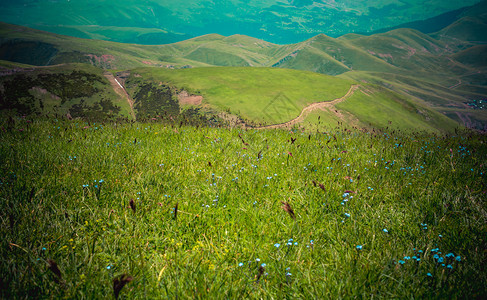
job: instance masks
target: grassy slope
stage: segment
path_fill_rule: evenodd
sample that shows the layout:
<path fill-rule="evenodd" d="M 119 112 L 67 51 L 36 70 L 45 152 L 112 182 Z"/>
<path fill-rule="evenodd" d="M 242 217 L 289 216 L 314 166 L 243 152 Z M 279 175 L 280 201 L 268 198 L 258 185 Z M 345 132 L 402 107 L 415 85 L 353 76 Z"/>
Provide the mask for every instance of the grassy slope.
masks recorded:
<path fill-rule="evenodd" d="M 45 33 L 12 25 L 2 24 L 0 34 L 8 39 L 20 38 L 24 40 L 39 41 L 54 45 L 59 51 L 49 59 L 50 63 L 73 61 L 88 62 L 101 67 L 124 69 L 149 65 L 181 67 L 187 65 L 201 67 L 214 65 L 237 66 L 276 66 L 282 68 L 291 68 L 335 75 L 340 74 L 346 78 L 378 84 L 402 93 L 411 99 L 429 103 L 435 107 L 445 107 L 452 104 L 458 105 L 470 98 L 481 98 L 486 96 L 484 71 L 475 66 L 463 64 L 455 60 L 447 43 L 433 39 L 414 30 L 402 29 L 372 36 L 354 36 L 350 38 L 334 39 L 324 35 L 320 35 L 298 44 L 280 46 L 245 36 L 237 35 L 228 37 L 212 34 L 169 45 L 149 46 L 122 44 L 101 41 L 77 39 Z M 23 58 L 30 55 L 20 55 L 26 48 L 19 46 L 13 50 Z M 94 54 L 98 58 L 89 58 L 86 54 Z M 42 47 L 37 47 L 38 51 L 47 51 Z M 461 86 L 455 85 L 461 80 Z M 370 72 L 375 72 L 372 77 Z"/>
<path fill-rule="evenodd" d="M 484 137 L 465 134 L 447 138 L 430 135 L 405 135 L 389 132 L 349 132 L 339 128 L 328 133 L 304 134 L 278 130 L 268 131 L 184 127 L 178 128 L 155 123 L 145 124 L 89 125 L 83 122 L 39 121 L 16 118 L 13 124 L 0 123 L 0 170 L 1 226 L 0 269 L 3 287 L 0 291 L 1 298 L 105 298 L 113 293 L 113 280 L 125 273 L 134 277 L 120 292 L 121 298 L 332 298 L 472 298 L 483 298 L 487 295 L 485 264 L 487 247 L 485 193 L 487 151 Z M 296 222 L 281 208 L 281 201 L 289 201 L 296 217 Z M 61 280 L 48 267 L 48 260 L 53 260 L 61 271 Z M 260 281 L 255 280 L 260 266 L 264 266 Z M 177 202 L 178 206 L 177 221 L 172 211 Z M 323 184 L 323 189 L 313 185 L 313 181 Z M 243 149 L 241 138 L 250 145 Z M 128 205 L 132 198 L 134 211 Z"/>
<path fill-rule="evenodd" d="M 354 82 L 347 80 L 337 80 L 338 78 L 314 73 L 283 69 L 263 68 L 239 68 L 219 67 L 217 68 L 202 68 L 179 70 L 168 70 L 148 68 L 134 70 L 135 74 L 142 75 L 143 79 L 172 85 L 204 96 L 205 102 L 214 108 L 232 113 L 243 119 L 253 123 L 276 124 L 288 121 L 298 116 L 302 109 L 311 103 L 333 100 L 344 96 Z M 356 92 L 353 96 L 335 107 L 342 111 L 342 117 L 337 117 L 332 108 L 314 113 L 305 120 L 302 125 L 309 128 L 317 124 L 317 117 L 321 116 L 321 124 L 332 126 L 339 122 L 349 123 L 359 126 L 380 128 L 391 127 L 407 130 L 445 131 L 450 132 L 458 127 L 458 123 L 432 110 L 426 105 L 416 104 L 405 97 L 384 88 L 373 86 L 364 85 L 364 90 Z M 388 123 L 392 120 L 393 124 Z"/>
<path fill-rule="evenodd" d="M 13 69 L 17 70 L 14 74 L 0 77 L 0 86 L 11 80 L 15 80 L 19 76 L 23 76 L 36 80 L 41 77 L 62 75 L 65 82 L 61 82 L 51 79 L 42 80 L 42 86 L 38 83 L 31 86 L 27 86 L 30 95 L 34 97 L 33 109 L 36 111 L 47 114 L 55 113 L 64 115 L 71 111 L 73 105 L 80 104 L 83 99 L 85 105 L 90 106 L 103 99 L 109 101 L 114 105 L 120 108 L 120 111 L 116 114 L 120 117 L 131 118 L 129 104 L 125 99 L 116 94 L 110 84 L 104 76 L 103 70 L 86 64 L 72 64 L 43 67 L 37 67 L 8 62 L 0 61 L 0 72 L 4 68 L 8 70 Z M 70 75 L 74 72 L 82 72 L 90 76 L 94 76 L 92 81 L 87 81 L 87 86 L 92 86 L 95 90 L 94 94 L 89 96 L 73 97 L 68 96 L 63 104 L 61 98 L 63 94 L 68 94 L 73 92 L 69 89 L 78 87 L 81 82 L 68 82 Z M 24 82 L 20 82 L 15 85 L 24 86 Z M 43 106 L 39 106 L 41 101 Z"/>
<path fill-rule="evenodd" d="M 363 86 L 345 101 L 337 104 L 333 107 L 315 111 L 309 114 L 303 122 L 303 126 L 311 129 L 323 126 L 332 128 L 340 124 L 348 124 L 349 127 L 368 128 L 390 128 L 408 131 L 423 130 L 429 132 L 453 132 L 459 125 L 458 123 L 428 107 L 411 101 L 407 98 L 399 94 L 378 86 L 368 84 Z"/>
<path fill-rule="evenodd" d="M 383 88 L 371 88 L 370 90 L 360 91 L 354 94 L 351 98 L 344 102 L 337 105 L 337 108 L 344 110 L 350 113 L 361 122 L 375 128 L 383 128 L 387 127 L 397 129 L 413 131 L 417 130 L 434 131 L 441 131 L 452 132 L 459 124 L 435 111 L 414 104 L 397 94 Z"/>
<path fill-rule="evenodd" d="M 439 84 L 431 77 L 432 81 L 420 77 L 404 76 L 395 74 L 364 72 L 359 72 L 353 71 L 341 75 L 338 77 L 381 85 L 406 97 L 421 106 L 441 113 L 464 125 L 470 127 L 473 123 L 478 124 L 473 127 L 484 130 L 485 126 L 484 122 L 487 118 L 487 112 L 484 110 L 474 110 L 467 107 L 464 102 L 468 99 L 484 99 L 487 92 L 485 89 L 486 79 L 484 73 L 476 71 L 470 73 L 457 79 L 452 78 Z M 458 114 L 468 116 L 463 120 L 457 116 Z M 460 79 L 462 84 L 456 87 Z M 473 121 L 464 122 L 470 119 Z M 436 81 L 440 80 L 436 77 Z"/>
<path fill-rule="evenodd" d="M 204 96 L 206 102 L 221 110 L 228 110 L 247 120 L 260 123 L 270 122 L 274 124 L 287 121 L 298 116 L 302 109 L 307 105 L 314 102 L 329 101 L 344 96 L 354 81 L 345 80 L 325 75 L 295 70 L 267 68 L 244 68 L 214 67 L 212 68 L 201 68 L 178 70 L 155 69 L 151 68 L 136 69 L 135 72 L 142 75 L 144 79 L 166 82 L 193 92 L 197 92 Z"/>

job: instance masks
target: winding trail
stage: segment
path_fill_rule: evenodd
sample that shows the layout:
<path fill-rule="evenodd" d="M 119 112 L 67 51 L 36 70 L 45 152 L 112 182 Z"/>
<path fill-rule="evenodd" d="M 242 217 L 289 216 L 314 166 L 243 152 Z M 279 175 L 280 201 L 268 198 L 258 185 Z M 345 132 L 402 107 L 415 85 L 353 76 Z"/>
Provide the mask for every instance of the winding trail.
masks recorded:
<path fill-rule="evenodd" d="M 273 129 L 287 127 L 291 127 L 297 123 L 302 122 L 309 113 L 317 109 L 332 108 L 337 104 L 344 101 L 351 96 L 352 96 L 357 89 L 360 88 L 360 85 L 352 85 L 347 93 L 343 96 L 339 98 L 329 101 L 319 102 L 313 103 L 305 107 L 301 112 L 299 116 L 287 122 L 278 124 L 269 125 L 258 127 L 254 127 L 254 129 Z"/>
<path fill-rule="evenodd" d="M 136 116 L 135 115 L 133 105 L 134 107 L 134 102 L 130 97 L 124 88 L 114 76 L 109 72 L 105 72 L 104 74 L 105 78 L 107 78 L 111 85 L 114 91 L 120 96 L 127 101 L 130 107 L 130 113 L 134 120 L 136 120 Z"/>

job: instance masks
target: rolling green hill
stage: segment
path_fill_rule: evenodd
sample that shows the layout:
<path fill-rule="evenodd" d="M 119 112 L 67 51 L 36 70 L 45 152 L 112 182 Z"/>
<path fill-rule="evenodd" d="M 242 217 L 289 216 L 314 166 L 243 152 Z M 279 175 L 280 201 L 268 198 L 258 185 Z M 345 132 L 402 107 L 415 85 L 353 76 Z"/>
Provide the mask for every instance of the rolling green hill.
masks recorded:
<path fill-rule="evenodd" d="M 450 47 L 448 41 L 438 40 L 413 29 L 399 29 L 371 36 L 351 35 L 336 39 L 321 34 L 297 44 L 277 45 L 243 35 L 224 36 L 213 34 L 203 36 L 172 44 L 153 46 L 117 43 L 90 39 L 82 39 L 58 35 L 18 26 L 0 23 L 0 59 L 34 65 L 49 65 L 69 63 L 86 63 L 103 69 L 128 70 L 143 67 L 153 67 L 151 71 L 145 73 L 166 74 L 169 69 L 194 69 L 191 74 L 200 74 L 187 87 L 192 88 L 212 76 L 204 74 L 213 68 L 196 69 L 203 67 L 221 66 L 242 67 L 271 67 L 275 69 L 293 69 L 333 75 L 363 83 L 372 83 L 392 90 L 423 107 L 429 107 L 462 122 L 458 115 L 469 115 L 478 120 L 479 128 L 483 128 L 481 120 L 485 119 L 485 110 L 470 111 L 466 103 L 474 99 L 486 99 L 486 68 L 476 62 L 471 54 L 475 54 L 481 62 L 484 50 L 481 46 L 465 50 Z M 221 110 L 229 110 L 244 119 L 259 123 L 266 122 L 252 101 L 235 102 L 231 104 L 223 104 L 226 95 L 223 93 L 215 98 L 209 97 L 207 102 Z M 291 86 L 298 90 L 320 88 L 308 84 L 308 77 L 303 75 L 303 82 L 296 81 Z M 160 112 L 157 107 L 135 108 L 133 115 Z M 293 115 L 298 115 L 303 103 L 298 103 Z M 278 118 L 276 122 L 285 122 L 285 118 Z M 242 107 L 251 104 L 253 110 Z M 280 81 L 279 76 L 274 76 L 272 80 Z M 231 77 L 245 76 L 246 72 Z M 246 79 L 241 82 L 245 87 Z M 267 93 L 262 85 L 263 94 Z"/>
<path fill-rule="evenodd" d="M 173 85 L 181 89 L 203 96 L 205 104 L 218 111 L 225 111 L 235 115 L 253 124 L 273 124 L 285 122 L 298 116 L 304 107 L 314 102 L 329 101 L 342 96 L 347 93 L 353 81 L 338 78 L 306 71 L 301 71 L 285 69 L 263 68 L 223 67 L 175 70 L 147 68 L 131 70 L 132 75 L 125 83 L 129 92 L 134 81 L 138 87 L 143 82 L 160 82 L 166 85 Z M 136 95 L 133 91 L 129 94 Z"/>
<path fill-rule="evenodd" d="M 229 67 L 216 67 L 173 70 L 161 68 L 146 67 L 120 72 L 109 73 L 85 64 L 72 64 L 43 67 L 38 67 L 2 62 L 0 69 L 0 110 L 21 114 L 55 114 L 59 116 L 80 117 L 94 120 L 124 118 L 143 120 L 163 116 L 172 119 L 181 116 L 186 119 L 200 116 L 206 119 L 216 118 L 223 122 L 236 122 L 245 127 L 261 127 L 267 125 L 286 128 L 292 125 L 312 129 L 308 114 L 318 114 L 330 128 L 339 122 L 366 128 L 377 128 L 389 126 L 385 118 L 394 118 L 394 127 L 400 129 L 413 129 L 412 123 L 417 129 L 436 132 L 453 130 L 459 124 L 421 105 L 413 103 L 406 98 L 387 90 L 369 85 L 359 85 L 353 81 L 307 71 L 273 68 Z M 286 122 L 294 119 L 300 119 L 287 126 Z M 325 106 L 330 114 L 323 114 Z M 186 101 L 197 98 L 196 102 Z"/>

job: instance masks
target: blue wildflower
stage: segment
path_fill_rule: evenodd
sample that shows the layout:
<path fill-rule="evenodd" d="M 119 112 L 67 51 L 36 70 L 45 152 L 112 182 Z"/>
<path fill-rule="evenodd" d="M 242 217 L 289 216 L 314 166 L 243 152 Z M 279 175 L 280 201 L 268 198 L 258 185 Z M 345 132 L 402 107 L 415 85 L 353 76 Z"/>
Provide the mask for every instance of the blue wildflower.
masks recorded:
<path fill-rule="evenodd" d="M 431 273 L 429 273 L 425 274 L 429 277 L 433 277 Z"/>
<path fill-rule="evenodd" d="M 241 262 L 237 265 L 240 267 L 244 266 L 243 265 L 243 263 Z"/>
<path fill-rule="evenodd" d="M 277 243 L 273 245 L 277 248 L 281 247 L 280 246 L 280 245 L 281 244 Z"/>
<path fill-rule="evenodd" d="M 385 233 L 388 233 L 388 230 L 384 228 L 382 231 Z"/>
<path fill-rule="evenodd" d="M 456 261 L 460 262 L 461 260 L 461 256 L 458 256 L 454 259 L 456 259 Z"/>
<path fill-rule="evenodd" d="M 363 246 L 361 245 L 357 245 L 356 248 L 358 250 L 362 250 Z"/>

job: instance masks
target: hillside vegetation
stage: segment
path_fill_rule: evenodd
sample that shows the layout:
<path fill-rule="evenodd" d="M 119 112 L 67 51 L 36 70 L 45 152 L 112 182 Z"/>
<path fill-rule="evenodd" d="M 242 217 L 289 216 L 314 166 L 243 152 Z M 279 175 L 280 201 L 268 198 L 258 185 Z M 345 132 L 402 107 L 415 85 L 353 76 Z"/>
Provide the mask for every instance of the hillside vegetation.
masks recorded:
<path fill-rule="evenodd" d="M 361 296 L 365 298 L 484 298 L 487 293 L 485 280 L 487 214 L 485 204 L 487 152 L 485 137 L 465 132 L 445 136 L 379 131 L 361 132 L 345 127 L 324 130 L 320 125 L 313 134 L 280 130 L 248 130 L 181 126 L 177 123 L 93 123 L 47 119 L 14 118 L 2 121 L 0 135 L 0 210 L 2 298 L 104 298 L 114 294 L 129 298 L 315 298 L 333 298 Z"/>
<path fill-rule="evenodd" d="M 131 110 L 128 102 L 114 91 L 101 69 L 85 64 L 76 64 L 39 68 L 5 62 L 0 62 L 0 73 L 4 73 L 0 77 L 0 110 L 10 111 L 14 114 L 29 115 L 33 114 L 56 115 L 64 116 L 68 114 L 73 118 L 102 119 L 131 118 Z"/>
<path fill-rule="evenodd" d="M 34 65 L 50 65 L 64 63 L 83 63 L 110 70 L 125 71 L 143 67 L 152 67 L 154 74 L 179 74 L 164 71 L 168 69 L 197 69 L 205 66 L 203 70 L 187 72 L 193 78 L 191 82 L 181 82 L 176 75 L 169 79 L 179 81 L 172 84 L 178 88 L 200 90 L 206 94 L 206 104 L 212 105 L 215 114 L 225 109 L 240 118 L 256 123 L 269 123 L 271 118 L 262 115 L 262 105 L 277 95 L 276 89 L 271 93 L 262 85 L 255 92 L 241 93 L 239 89 L 248 89 L 250 75 L 241 74 L 225 75 L 230 77 L 243 76 L 239 86 L 226 91 L 216 91 L 214 86 L 206 86 L 213 91 L 204 91 L 198 87 L 210 83 L 203 78 L 212 78 L 212 67 L 267 67 L 308 71 L 341 77 L 365 84 L 375 84 L 394 91 L 415 105 L 422 107 L 419 111 L 433 110 L 449 117 L 462 125 L 479 129 L 485 129 L 486 110 L 473 108 L 465 104 L 486 98 L 487 92 L 485 85 L 487 81 L 486 69 L 483 65 L 484 47 L 471 41 L 453 42 L 453 37 L 447 38 L 440 33 L 433 36 L 442 38 L 436 39 L 413 29 L 399 29 L 370 36 L 352 35 L 337 39 L 322 34 L 296 44 L 279 45 L 243 35 L 224 36 L 215 34 L 206 35 L 172 44 L 149 46 L 72 38 L 2 23 L 0 27 L 0 34 L 4 37 L 0 43 L 0 59 Z M 291 100 L 285 116 L 277 117 L 275 123 L 287 122 L 298 115 L 305 103 L 309 104 L 320 97 L 306 95 L 307 90 L 314 89 L 324 92 L 320 85 L 309 85 L 308 75 L 303 75 L 301 83 L 295 80 L 292 84 Z M 137 104 L 131 116 L 137 116 L 141 110 L 140 117 L 163 113 L 161 106 Z M 254 81 L 265 82 L 280 90 L 278 75 L 263 79 L 263 72 L 256 72 Z M 168 100 L 154 100 L 164 102 L 163 107 L 177 111 L 177 105 Z M 465 18 L 481 18 L 483 10 L 479 9 L 479 15 L 475 16 L 469 9 Z M 177 96 L 178 91 L 173 91 L 168 99 Z M 276 77 L 276 86 L 271 84 Z M 371 123 L 385 123 L 379 120 Z M 243 96 L 236 100 L 237 95 Z"/>

